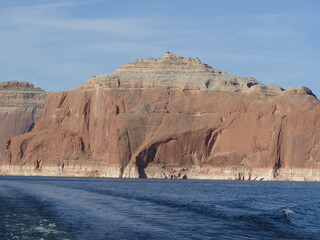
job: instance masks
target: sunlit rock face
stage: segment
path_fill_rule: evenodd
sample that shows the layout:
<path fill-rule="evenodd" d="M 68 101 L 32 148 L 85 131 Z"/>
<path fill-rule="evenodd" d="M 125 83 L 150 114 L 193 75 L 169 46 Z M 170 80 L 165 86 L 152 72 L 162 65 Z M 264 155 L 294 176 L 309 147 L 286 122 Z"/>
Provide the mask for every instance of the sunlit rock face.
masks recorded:
<path fill-rule="evenodd" d="M 0 82 L 0 159 L 4 152 L 7 142 L 11 137 L 19 135 L 27 132 L 32 130 L 35 124 L 35 122 L 39 116 L 46 96 L 46 92 L 39 88 L 35 88 L 32 84 L 25 82 L 10 81 L 12 82 Z"/>
<path fill-rule="evenodd" d="M 1 163 L 1 174 L 65 176 L 129 177 L 215 179 L 260 180 L 320 180 L 319 131 L 320 103 L 309 89 L 304 87 L 284 89 L 277 86 L 261 84 L 253 78 L 235 76 L 203 64 L 199 59 L 185 58 L 168 53 L 162 58 L 156 59 L 138 60 L 122 66 L 112 74 L 95 76 L 74 91 L 53 93 L 49 95 L 45 103 L 42 115 L 33 131 L 11 139 Z"/>

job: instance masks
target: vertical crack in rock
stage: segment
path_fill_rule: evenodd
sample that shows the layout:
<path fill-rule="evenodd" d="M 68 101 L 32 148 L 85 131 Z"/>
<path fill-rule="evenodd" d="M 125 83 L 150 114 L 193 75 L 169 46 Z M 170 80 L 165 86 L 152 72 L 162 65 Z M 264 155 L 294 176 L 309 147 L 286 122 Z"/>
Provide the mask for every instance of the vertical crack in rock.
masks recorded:
<path fill-rule="evenodd" d="M 127 137 L 127 143 L 129 152 L 128 161 L 128 163 L 131 158 L 131 153 L 132 155 L 131 148 L 130 139 L 127 127 L 125 132 Z"/>
<path fill-rule="evenodd" d="M 115 114 L 118 115 L 120 114 L 120 110 L 118 105 L 116 105 Z"/>
<path fill-rule="evenodd" d="M 211 153 L 215 143 L 217 139 L 220 132 L 221 131 L 217 131 L 217 129 L 212 129 L 210 130 L 209 130 L 205 138 L 205 144 L 206 154 L 206 158 L 209 157 L 210 153 Z"/>
<path fill-rule="evenodd" d="M 123 111 L 123 113 L 126 113 L 126 108 L 125 103 L 126 102 L 122 101 Z"/>
<path fill-rule="evenodd" d="M 85 150 L 85 145 L 82 137 L 79 137 L 80 145 L 80 149 L 81 153 L 85 153 L 86 151 L 85 152 L 86 148 Z"/>
<path fill-rule="evenodd" d="M 35 170 L 41 170 L 42 166 L 42 161 L 40 160 L 36 160 L 35 165 Z"/>
<path fill-rule="evenodd" d="M 285 118 L 285 116 L 284 115 L 281 119 L 280 125 L 279 128 L 277 135 L 276 144 L 275 143 L 276 148 L 275 163 L 274 162 L 273 173 L 273 177 L 276 178 L 279 176 L 281 167 L 283 166 L 282 159 L 282 146 L 283 128 L 283 122 Z"/>
<path fill-rule="evenodd" d="M 57 106 L 58 109 L 61 108 L 67 96 L 67 93 L 63 93 L 61 97 L 58 105 Z"/>
<path fill-rule="evenodd" d="M 29 141 L 30 140 L 26 139 L 22 141 L 19 149 L 18 157 L 19 159 L 23 159 L 25 152 L 26 149 L 29 142 Z"/>
<path fill-rule="evenodd" d="M 26 132 L 28 132 L 32 131 L 35 126 L 35 122 L 32 122 L 28 127 L 27 125 Z"/>
<path fill-rule="evenodd" d="M 131 145 L 130 140 L 128 129 L 126 127 L 125 131 L 124 138 L 120 138 L 122 139 L 126 142 L 123 143 L 126 145 L 125 152 L 121 152 L 120 154 L 122 157 L 120 159 L 120 177 L 122 177 L 124 172 L 124 170 L 129 163 L 132 155 Z M 118 149 L 122 149 L 121 147 Z"/>
<path fill-rule="evenodd" d="M 86 97 L 83 109 L 83 119 L 84 123 L 83 126 L 84 128 L 82 133 L 83 137 L 82 135 L 83 138 L 85 135 L 89 137 L 90 135 L 90 123 L 91 105 L 91 98 L 86 94 L 85 98 Z M 89 141 L 87 148 L 89 152 L 90 150 L 90 142 Z"/>
<path fill-rule="evenodd" d="M 83 109 L 83 113 L 85 125 L 86 129 L 89 131 L 90 116 L 91 100 L 90 98 L 87 98 L 84 105 Z"/>
<path fill-rule="evenodd" d="M 9 149 L 11 144 L 11 140 L 10 138 L 7 142 L 6 147 L 5 149 Z"/>
<path fill-rule="evenodd" d="M 212 80 L 210 79 L 206 81 L 205 84 L 206 88 L 209 89 L 210 88 L 212 84 Z"/>

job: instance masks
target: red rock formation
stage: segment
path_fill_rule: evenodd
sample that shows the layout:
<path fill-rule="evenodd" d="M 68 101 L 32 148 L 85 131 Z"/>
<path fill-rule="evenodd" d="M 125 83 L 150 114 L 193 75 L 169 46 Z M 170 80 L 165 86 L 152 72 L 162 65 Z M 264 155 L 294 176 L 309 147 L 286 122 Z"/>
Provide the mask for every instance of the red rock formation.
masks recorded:
<path fill-rule="evenodd" d="M 112 74 L 94 77 L 74 91 L 51 94 L 47 99 L 42 116 L 34 130 L 26 134 L 12 138 L 1 164 L 2 174 L 14 174 L 68 176 L 131 177 L 220 179 L 271 180 L 320 180 L 319 138 L 320 124 L 320 103 L 308 88 L 303 87 L 284 90 L 275 86 L 263 85 L 255 80 L 231 75 L 202 64 L 199 59 L 182 58 L 169 53 L 160 59 L 137 60 L 133 63 L 127 64 Z"/>
<path fill-rule="evenodd" d="M 32 130 L 35 124 L 35 121 L 39 116 L 46 94 L 43 90 L 39 88 L 35 88 L 32 84 L 25 82 L 10 81 L 12 82 L 0 82 L 0 151 L 0 159 L 4 152 L 7 142 L 11 137 L 25 133 Z"/>

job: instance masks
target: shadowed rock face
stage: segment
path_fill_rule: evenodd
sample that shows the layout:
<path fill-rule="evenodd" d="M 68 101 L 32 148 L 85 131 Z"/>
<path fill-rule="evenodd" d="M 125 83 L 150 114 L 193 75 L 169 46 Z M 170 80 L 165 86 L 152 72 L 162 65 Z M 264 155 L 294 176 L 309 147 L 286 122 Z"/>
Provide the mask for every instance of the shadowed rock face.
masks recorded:
<path fill-rule="evenodd" d="M 189 178 L 204 179 L 287 180 L 320 180 L 319 133 L 320 104 L 310 90 L 304 87 L 284 89 L 271 85 L 263 85 L 254 79 L 234 76 L 220 70 L 216 70 L 196 59 L 184 58 L 168 53 L 161 59 L 138 60 L 120 67 L 115 73 L 93 77 L 74 91 L 50 94 L 44 106 L 43 114 L 33 131 L 11 139 L 1 164 L 3 174 L 118 177 Z"/>
<path fill-rule="evenodd" d="M 35 88 L 32 84 L 25 82 L 10 81 L 12 82 L 0 82 L 0 151 L 0 159 L 4 152 L 7 142 L 11 137 L 19 135 L 27 132 L 32 130 L 35 124 L 36 119 L 38 118 L 42 108 L 46 94 L 43 90 L 39 88 Z"/>

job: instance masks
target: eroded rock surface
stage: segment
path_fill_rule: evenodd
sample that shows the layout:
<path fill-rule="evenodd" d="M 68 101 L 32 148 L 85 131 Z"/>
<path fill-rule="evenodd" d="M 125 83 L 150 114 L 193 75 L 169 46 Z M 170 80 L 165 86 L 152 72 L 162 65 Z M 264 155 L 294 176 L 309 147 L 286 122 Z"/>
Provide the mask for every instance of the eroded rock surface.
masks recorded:
<path fill-rule="evenodd" d="M 25 82 L 9 81 L 11 82 L 0 82 L 0 159 L 4 152 L 7 142 L 11 137 L 19 135 L 27 132 L 32 130 L 38 117 L 39 117 L 46 94 L 46 92 L 39 88 L 35 88 L 32 84 Z"/>
<path fill-rule="evenodd" d="M 197 59 L 184 58 L 168 53 L 161 59 L 136 60 L 132 63 L 125 64 L 112 74 L 96 76 L 73 91 L 51 94 L 46 101 L 43 114 L 34 131 L 12 138 L 1 164 L 1 173 L 10 174 L 65 176 L 130 177 L 216 179 L 261 180 L 320 180 L 320 132 L 320 104 L 310 90 L 304 87 L 284 89 L 273 85 L 264 85 L 253 79 L 236 76 L 214 69 Z"/>

